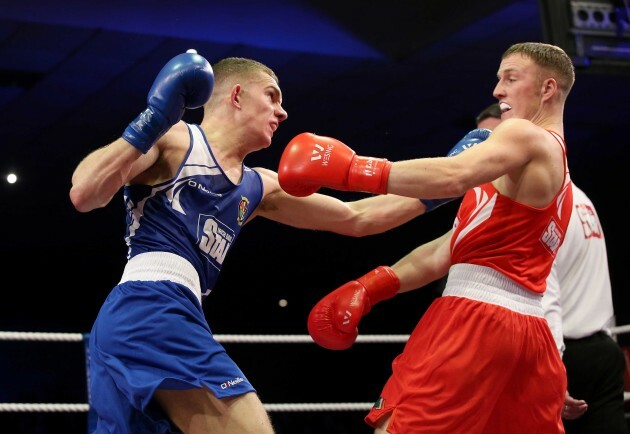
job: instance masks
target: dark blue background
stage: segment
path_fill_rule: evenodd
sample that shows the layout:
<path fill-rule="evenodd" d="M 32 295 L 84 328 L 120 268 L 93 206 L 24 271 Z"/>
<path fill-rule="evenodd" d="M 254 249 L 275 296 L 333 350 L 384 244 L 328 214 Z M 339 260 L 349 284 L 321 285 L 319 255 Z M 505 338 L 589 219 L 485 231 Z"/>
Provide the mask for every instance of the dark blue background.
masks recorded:
<path fill-rule="evenodd" d="M 228 56 L 252 57 L 272 67 L 279 76 L 289 120 L 277 131 L 271 148 L 248 157 L 245 164 L 276 169 L 279 156 L 290 138 L 303 131 L 336 137 L 360 153 L 394 160 L 442 155 L 474 125 L 474 115 L 491 102 L 501 53 L 514 42 L 547 40 L 540 8 L 549 2 L 492 0 L 439 2 L 329 1 L 151 1 L 63 2 L 63 6 L 42 0 L 0 1 L 0 174 L 15 170 L 21 178 L 16 185 L 1 184 L 0 257 L 4 281 L 0 313 L 0 331 L 88 332 L 104 297 L 120 277 L 125 261 L 123 200 L 119 193 L 107 207 L 84 215 L 75 211 L 68 198 L 72 170 L 87 153 L 114 140 L 145 106 L 146 93 L 161 66 L 175 55 L 193 47 L 212 62 Z M 305 334 L 308 311 L 324 294 L 380 265 L 389 265 L 420 244 L 450 229 L 457 206 L 454 202 L 388 233 L 360 239 L 294 229 L 258 218 L 247 226 L 227 257 L 218 286 L 204 303 L 208 321 L 216 334 Z M 630 323 L 630 302 L 625 275 L 627 235 L 625 214 L 628 137 L 630 67 L 623 62 L 603 69 L 580 67 L 564 114 L 572 178 L 595 202 L 607 239 L 618 325 Z M 376 399 L 402 344 L 359 344 L 345 352 L 331 352 L 310 344 L 225 344 L 257 388 L 264 402 L 369 402 Z M 0 402 L 87 403 L 82 343 L 16 342 L 0 341 Z M 401 295 L 374 308 L 361 324 L 362 334 L 408 334 L 441 287 L 439 282 L 424 289 Z M 279 433 L 369 433 L 361 412 L 272 413 Z M 0 431 L 31 433 L 85 433 L 86 414 L 0 413 Z M 555 15 L 552 25 L 560 34 L 567 25 Z M 328 191 L 339 198 L 354 199 L 363 195 Z M 202 113 L 190 111 L 184 119 L 198 122 Z M 627 33 L 610 41 L 627 43 Z M 628 346 L 628 334 L 619 339 Z"/>

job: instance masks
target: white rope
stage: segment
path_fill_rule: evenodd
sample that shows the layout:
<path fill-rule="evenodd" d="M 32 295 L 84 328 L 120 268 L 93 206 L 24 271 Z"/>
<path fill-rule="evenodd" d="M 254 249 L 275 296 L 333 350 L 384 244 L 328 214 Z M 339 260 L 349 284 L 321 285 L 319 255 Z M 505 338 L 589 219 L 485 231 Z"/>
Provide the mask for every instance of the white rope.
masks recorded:
<path fill-rule="evenodd" d="M 253 334 L 249 335 L 237 334 L 217 334 L 213 336 L 220 342 L 225 343 L 315 343 L 309 335 L 259 335 Z M 79 333 L 55 333 L 33 332 L 0 332 L 0 341 L 4 340 L 9 341 L 54 341 L 79 342 L 83 341 L 83 335 Z M 375 335 L 359 335 L 356 340 L 356 343 L 405 343 L 408 339 L 410 335 L 402 334 L 393 334 L 391 335 L 381 334 Z M 623 325 L 625 326 L 612 327 L 610 332 L 614 335 L 626 333 L 630 332 L 630 325 Z"/>
<path fill-rule="evenodd" d="M 627 325 L 626 325 L 614 327 L 611 328 L 611 333 L 614 335 L 626 333 L 630 332 L 630 324 L 629 324 Z"/>
<path fill-rule="evenodd" d="M 310 335 L 248 335 L 226 334 L 217 334 L 213 336 L 221 343 L 314 343 Z M 356 340 L 356 343 L 381 343 L 404 342 L 408 341 L 409 335 L 384 335 L 359 335 Z"/>
<path fill-rule="evenodd" d="M 216 340 L 222 343 L 315 343 L 309 335 L 263 335 L 215 334 Z M 83 341 L 83 335 L 79 333 L 53 333 L 31 332 L 0 332 L 0 340 L 15 341 L 56 341 L 79 342 Z M 410 335 L 359 335 L 356 341 L 358 343 L 379 343 L 406 342 Z"/>
<path fill-rule="evenodd" d="M 297 411 L 301 412 L 308 411 L 367 411 L 371 409 L 374 403 L 281 403 L 279 404 L 263 404 L 266 410 L 270 412 L 284 412 Z"/>
<path fill-rule="evenodd" d="M 314 343 L 310 335 L 255 335 L 257 334 L 250 335 L 228 334 L 215 334 L 214 337 L 218 342 L 225 343 Z"/>
<path fill-rule="evenodd" d="M 75 404 L 69 403 L 65 404 L 43 403 L 0 403 L 0 412 L 89 412 L 89 405 L 80 403 Z"/>
<path fill-rule="evenodd" d="M 53 333 L 31 332 L 0 332 L 0 340 L 21 341 L 68 341 L 66 342 L 75 341 L 83 341 L 83 335 L 79 333 Z"/>
<path fill-rule="evenodd" d="M 215 334 L 214 336 L 218 342 L 225 343 L 315 343 L 309 335 L 275 335 L 247 334 Z M 54 341 L 79 342 L 83 341 L 83 334 L 79 333 L 56 333 L 34 332 L 4 332 L 0 331 L 0 341 Z M 356 340 L 356 343 L 405 343 L 410 336 L 406 334 L 374 334 L 372 335 L 359 335 Z M 611 328 L 611 334 L 616 335 L 630 332 L 630 324 Z"/>
<path fill-rule="evenodd" d="M 268 412 L 283 412 L 326 411 L 366 411 L 372 408 L 373 403 L 279 403 L 275 404 L 262 404 Z M 0 412 L 89 412 L 89 404 L 65 404 L 43 403 L 0 403 Z"/>
<path fill-rule="evenodd" d="M 287 403 L 263 404 L 264 408 L 270 412 L 304 412 L 335 411 L 369 411 L 372 407 L 374 403 L 366 402 L 362 403 L 357 402 L 353 403 Z M 0 412 L 89 412 L 89 404 L 65 404 L 43 403 L 0 403 Z M 630 392 L 624 392 L 624 401 L 630 401 Z"/>

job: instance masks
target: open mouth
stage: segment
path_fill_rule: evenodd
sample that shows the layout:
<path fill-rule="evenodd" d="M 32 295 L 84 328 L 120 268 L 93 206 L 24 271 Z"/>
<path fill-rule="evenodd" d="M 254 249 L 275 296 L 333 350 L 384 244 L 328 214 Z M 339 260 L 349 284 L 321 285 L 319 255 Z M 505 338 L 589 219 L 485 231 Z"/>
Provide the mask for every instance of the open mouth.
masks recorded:
<path fill-rule="evenodd" d="M 502 113 L 504 113 L 510 110 L 511 110 L 511 106 L 503 102 L 501 103 L 500 104 L 500 108 Z"/>

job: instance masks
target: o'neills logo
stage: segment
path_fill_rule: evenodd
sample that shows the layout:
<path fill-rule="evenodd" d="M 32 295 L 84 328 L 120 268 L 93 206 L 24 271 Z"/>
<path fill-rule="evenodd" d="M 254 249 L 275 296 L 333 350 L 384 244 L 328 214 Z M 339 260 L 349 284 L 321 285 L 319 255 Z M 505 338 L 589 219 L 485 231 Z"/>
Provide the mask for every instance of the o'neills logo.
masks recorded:
<path fill-rule="evenodd" d="M 233 380 L 229 380 L 225 382 L 220 385 L 221 389 L 226 389 L 235 385 L 243 381 L 244 381 L 244 379 L 240 377 L 237 377 Z"/>

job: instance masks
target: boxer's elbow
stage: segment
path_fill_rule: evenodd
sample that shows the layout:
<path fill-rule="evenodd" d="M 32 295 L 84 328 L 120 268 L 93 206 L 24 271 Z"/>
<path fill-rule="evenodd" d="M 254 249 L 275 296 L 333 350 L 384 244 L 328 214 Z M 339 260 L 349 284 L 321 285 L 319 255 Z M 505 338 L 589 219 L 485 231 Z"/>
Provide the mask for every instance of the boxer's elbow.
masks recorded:
<path fill-rule="evenodd" d="M 91 211 L 97 208 L 102 208 L 106 206 L 111 199 L 111 197 L 104 199 L 101 198 L 97 195 L 92 194 L 85 189 L 79 186 L 73 186 L 68 194 L 73 205 L 76 210 L 83 213 Z"/>
<path fill-rule="evenodd" d="M 74 186 L 70 189 L 69 195 L 70 199 L 75 209 L 80 212 L 88 212 L 94 209 L 90 205 L 88 196 L 84 192 L 81 188 L 78 188 Z"/>

